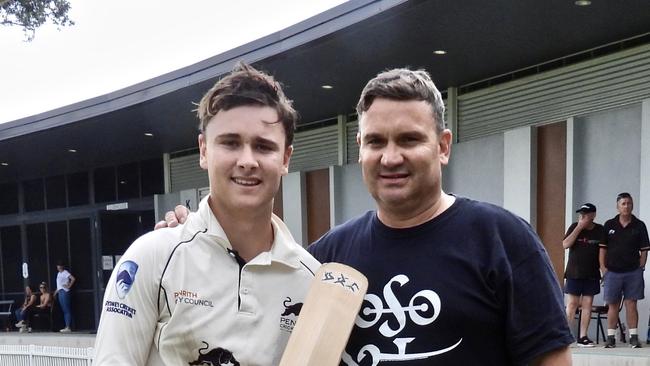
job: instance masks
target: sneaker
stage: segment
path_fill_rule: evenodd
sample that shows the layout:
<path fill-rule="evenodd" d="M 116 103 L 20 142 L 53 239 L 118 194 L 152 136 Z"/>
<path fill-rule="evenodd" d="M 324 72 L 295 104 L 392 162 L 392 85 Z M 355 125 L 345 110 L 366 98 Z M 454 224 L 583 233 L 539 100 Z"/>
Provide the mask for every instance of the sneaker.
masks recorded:
<path fill-rule="evenodd" d="M 605 348 L 614 348 L 616 347 L 616 343 L 615 336 L 607 336 L 607 338 Z"/>
<path fill-rule="evenodd" d="M 586 336 L 583 336 L 577 340 L 577 346 L 580 347 L 594 347 L 594 343 Z"/>
<path fill-rule="evenodd" d="M 20 333 L 24 333 L 28 331 L 28 327 L 25 325 L 21 327 L 20 326 L 19 331 Z"/>
<path fill-rule="evenodd" d="M 638 335 L 631 335 L 630 338 L 629 343 L 631 348 L 642 348 L 638 338 Z"/>
<path fill-rule="evenodd" d="M 22 320 L 17 323 L 15 325 L 16 328 L 20 328 L 24 325 L 24 321 Z"/>
<path fill-rule="evenodd" d="M 62 333 L 70 333 L 71 331 L 72 330 L 68 327 L 66 327 L 62 329 L 59 331 Z"/>

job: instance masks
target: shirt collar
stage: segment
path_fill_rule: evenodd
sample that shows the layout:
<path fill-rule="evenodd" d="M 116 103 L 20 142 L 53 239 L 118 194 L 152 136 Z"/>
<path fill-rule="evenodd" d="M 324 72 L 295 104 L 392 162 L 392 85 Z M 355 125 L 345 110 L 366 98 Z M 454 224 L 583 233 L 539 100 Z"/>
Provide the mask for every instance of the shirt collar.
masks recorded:
<path fill-rule="evenodd" d="M 228 248 L 231 248 L 229 241 L 225 232 L 220 224 L 214 215 L 209 205 L 208 198 L 209 200 L 209 195 L 201 200 L 197 213 L 201 216 L 207 226 L 207 234 L 218 237 L 228 242 Z"/>
<path fill-rule="evenodd" d="M 274 240 L 270 251 L 261 253 L 246 264 L 259 265 L 269 265 L 273 262 L 277 262 L 293 268 L 300 268 L 300 256 L 298 252 L 298 245 L 284 223 L 280 218 L 273 214 L 271 220 L 272 225 L 274 232 Z M 202 199 L 198 208 L 197 213 L 207 227 L 207 235 L 214 237 L 219 245 L 226 249 L 233 249 L 225 232 L 210 208 L 208 201 L 209 195 Z"/>
<path fill-rule="evenodd" d="M 625 228 L 629 227 L 629 226 L 637 223 L 635 222 L 639 220 L 638 219 L 634 214 L 631 214 L 631 218 L 630 222 Z M 620 222 L 620 214 L 617 214 L 614 219 L 615 219 L 616 224 L 620 227 L 623 228 L 623 227 Z"/>

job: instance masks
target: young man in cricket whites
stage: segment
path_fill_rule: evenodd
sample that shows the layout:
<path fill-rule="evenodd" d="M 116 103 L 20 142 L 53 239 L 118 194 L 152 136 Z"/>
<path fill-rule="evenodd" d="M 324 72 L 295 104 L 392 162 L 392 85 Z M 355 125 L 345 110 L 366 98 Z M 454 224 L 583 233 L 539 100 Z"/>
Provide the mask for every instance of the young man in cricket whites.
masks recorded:
<path fill-rule="evenodd" d="M 282 221 L 272 214 L 273 198 L 279 187 L 281 177 L 287 173 L 291 155 L 296 113 L 277 82 L 271 77 L 241 63 L 232 73 L 219 81 L 203 98 L 198 106 L 200 166 L 208 172 L 210 195 L 202 200 L 196 213 L 190 214 L 184 226 L 151 232 L 137 239 L 118 262 L 106 289 L 101 320 L 97 336 L 95 365 L 201 365 L 205 364 L 278 365 L 311 280 L 320 264 L 297 244 Z"/>

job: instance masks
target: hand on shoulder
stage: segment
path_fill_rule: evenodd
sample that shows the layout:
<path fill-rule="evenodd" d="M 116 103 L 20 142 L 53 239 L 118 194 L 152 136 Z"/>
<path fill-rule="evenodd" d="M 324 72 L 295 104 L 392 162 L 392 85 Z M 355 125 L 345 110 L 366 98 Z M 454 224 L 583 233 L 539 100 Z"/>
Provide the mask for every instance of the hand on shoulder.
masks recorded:
<path fill-rule="evenodd" d="M 154 230 L 168 227 L 172 228 L 185 223 L 190 213 L 189 209 L 182 205 L 177 205 L 173 211 L 167 211 L 165 214 L 164 219 L 155 224 Z"/>

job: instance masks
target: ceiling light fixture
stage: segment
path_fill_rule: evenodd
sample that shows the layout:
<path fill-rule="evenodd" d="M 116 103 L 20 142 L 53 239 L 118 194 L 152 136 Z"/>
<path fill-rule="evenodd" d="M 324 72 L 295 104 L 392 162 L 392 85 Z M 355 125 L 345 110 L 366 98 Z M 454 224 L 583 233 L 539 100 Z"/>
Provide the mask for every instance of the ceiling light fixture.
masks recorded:
<path fill-rule="evenodd" d="M 577 0 L 573 3 L 577 6 L 587 6 L 591 5 L 591 1 L 589 0 Z"/>
<path fill-rule="evenodd" d="M 78 151 L 75 149 L 68 149 L 68 152 L 72 153 L 76 153 Z"/>
<path fill-rule="evenodd" d="M 435 50 L 433 53 L 437 55 L 445 55 L 447 52 L 444 50 Z"/>
<path fill-rule="evenodd" d="M 148 137 L 153 137 L 154 136 L 153 133 L 150 133 L 148 132 L 143 134 Z"/>
<path fill-rule="evenodd" d="M 333 86 L 329 85 L 322 85 L 321 88 L 326 89 L 333 89 Z"/>
<path fill-rule="evenodd" d="M 1 166 L 6 166 L 10 165 L 6 162 L 1 162 L 3 163 L 0 163 Z"/>

